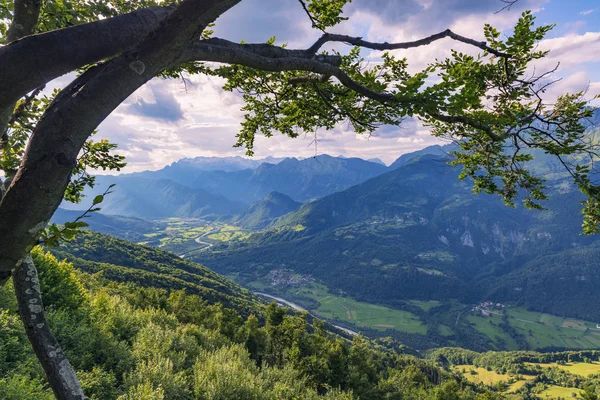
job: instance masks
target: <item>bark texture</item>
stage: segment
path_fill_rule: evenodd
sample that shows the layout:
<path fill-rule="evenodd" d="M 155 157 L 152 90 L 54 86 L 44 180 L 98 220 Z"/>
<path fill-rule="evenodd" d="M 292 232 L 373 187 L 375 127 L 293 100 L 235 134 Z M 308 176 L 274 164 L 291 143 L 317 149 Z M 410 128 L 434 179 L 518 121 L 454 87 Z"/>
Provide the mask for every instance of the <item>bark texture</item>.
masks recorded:
<path fill-rule="evenodd" d="M 17 0 L 14 4 L 14 11 L 13 20 L 10 25 L 6 35 L 6 42 L 10 43 L 18 39 L 33 33 L 38 23 L 42 0 Z M 7 133 L 7 128 L 18 98 L 11 101 L 7 99 L 7 105 L 0 105 L 0 142 L 2 144 L 8 140 Z M 2 279 L 0 275 L 0 281 Z"/>
<path fill-rule="evenodd" d="M 174 9 L 168 7 L 152 7 L 115 17 L 40 34 L 29 36 L 13 41 L 8 45 L 0 48 L 0 64 L 12 67 L 0 69 L 0 110 L 4 110 L 27 93 L 57 77 L 81 67 L 116 55 L 137 44 L 159 26 L 160 21 Z"/>
<path fill-rule="evenodd" d="M 159 24 L 158 28 L 131 50 L 87 72 L 74 81 L 47 109 L 34 130 L 19 168 L 0 204 L 0 242 L 4 244 L 0 249 L 0 279 L 4 280 L 38 241 L 39 236 L 61 201 L 79 152 L 84 143 L 93 131 L 117 106 L 138 88 L 161 71 L 181 58 L 184 51 L 206 26 L 241 0 L 188 0 L 183 2 Z"/>
<path fill-rule="evenodd" d="M 82 400 L 86 398 L 82 390 L 76 375 L 72 367 L 49 328 L 45 315 L 41 294 L 37 270 L 32 259 L 31 255 L 27 255 L 22 264 L 14 273 L 14 285 L 20 313 L 27 335 L 37 357 L 46 373 L 48 381 L 57 399 L 64 400 Z"/>

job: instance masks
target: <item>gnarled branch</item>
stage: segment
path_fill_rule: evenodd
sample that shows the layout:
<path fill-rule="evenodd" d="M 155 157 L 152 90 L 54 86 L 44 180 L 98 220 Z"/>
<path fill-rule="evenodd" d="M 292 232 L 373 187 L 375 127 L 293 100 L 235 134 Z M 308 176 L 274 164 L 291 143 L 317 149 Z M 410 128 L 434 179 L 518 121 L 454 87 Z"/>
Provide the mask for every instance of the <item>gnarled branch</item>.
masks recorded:
<path fill-rule="evenodd" d="M 31 91 L 62 75 L 81 67 L 116 55 L 133 46 L 159 26 L 159 22 L 172 11 L 170 7 L 152 7 L 119 16 L 49 32 L 25 37 L 0 48 L 0 86 L 0 112 L 9 108 L 20 98 Z"/>
<path fill-rule="evenodd" d="M 509 58 L 510 55 L 499 51 L 488 46 L 486 42 L 480 42 L 455 33 L 448 29 L 439 33 L 414 41 L 394 43 L 380 42 L 372 42 L 366 41 L 359 37 L 355 37 L 344 35 L 328 33 L 324 33 L 307 51 L 314 54 L 327 42 L 341 42 L 350 44 L 356 46 L 377 50 L 385 50 L 408 49 L 431 44 L 433 42 L 447 37 L 476 47 L 488 52 L 499 57 Z"/>

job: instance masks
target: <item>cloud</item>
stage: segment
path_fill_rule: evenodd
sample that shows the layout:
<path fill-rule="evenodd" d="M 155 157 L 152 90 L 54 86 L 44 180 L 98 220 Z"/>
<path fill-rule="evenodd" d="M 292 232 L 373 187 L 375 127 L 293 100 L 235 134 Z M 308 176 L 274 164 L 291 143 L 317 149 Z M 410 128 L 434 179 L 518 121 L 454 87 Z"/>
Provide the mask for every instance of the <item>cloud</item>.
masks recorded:
<path fill-rule="evenodd" d="M 561 68 L 567 68 L 577 66 L 581 66 L 581 64 L 589 62 L 600 62 L 600 32 L 587 32 L 583 34 L 570 34 L 560 37 L 542 40 L 539 45 L 539 50 L 550 50 L 550 53 L 542 60 L 536 62 L 536 66 L 548 70 L 560 63 Z"/>
<path fill-rule="evenodd" d="M 158 169 L 183 157 L 244 155 L 245 149 L 232 147 L 243 117 L 243 101 L 237 93 L 222 91 L 223 80 L 214 77 L 196 76 L 190 79 L 187 90 L 179 80 L 154 79 L 127 99 L 99 128 L 99 135 L 119 144 L 119 152 L 127 157 L 129 165 L 123 172 Z M 456 33 L 483 40 L 483 23 L 489 23 L 506 33 L 511 30 L 523 9 L 532 9 L 540 14 L 548 0 L 521 0 L 508 12 L 494 14 L 503 4 L 495 0 L 355 0 L 344 9 L 350 19 L 334 28 L 333 32 L 363 37 L 373 41 L 399 41 L 414 40 L 450 27 Z M 415 120 L 407 119 L 400 127 L 383 126 L 371 137 L 356 134 L 343 125 L 329 131 L 317 130 L 317 147 L 312 132 L 293 139 L 277 134 L 271 138 L 257 137 L 255 145 L 256 157 L 274 156 L 307 157 L 322 154 L 367 158 L 379 157 L 389 164 L 402 154 L 441 142 Z M 262 42 L 276 34 L 278 43 L 288 42 L 290 48 L 306 48 L 321 34 L 310 27 L 310 23 L 296 0 L 244 0 L 216 21 L 215 35 L 235 41 Z M 554 67 L 557 61 L 562 61 L 563 80 L 549 89 L 549 97 L 590 87 L 589 95 L 600 92 L 600 75 L 595 75 L 594 67 L 600 60 L 600 31 L 581 34 L 574 33 L 545 40 L 540 45 L 540 49 L 552 49 L 548 59 L 538 65 L 538 72 Z M 447 39 L 425 46 L 395 53 L 408 58 L 411 71 L 420 70 L 434 59 L 448 57 L 451 47 L 465 52 L 478 53 L 478 49 Z M 350 47 L 340 43 L 327 45 L 324 49 L 346 50 Z M 382 53 L 366 51 L 364 55 L 374 63 Z"/>
<path fill-rule="evenodd" d="M 398 26 L 410 27 L 410 31 L 418 34 L 427 33 L 431 34 L 455 25 L 456 21 L 462 19 L 466 16 L 477 16 L 478 26 L 478 31 L 482 30 L 483 21 L 489 22 L 490 18 L 503 19 L 507 17 L 512 18 L 526 9 L 536 9 L 548 0 L 522 0 L 516 3 L 510 10 L 495 14 L 503 5 L 500 1 L 464 0 L 354 0 L 347 9 L 350 14 L 365 12 L 382 21 L 387 27 Z"/>
<path fill-rule="evenodd" d="M 318 37 L 319 33 L 311 28 L 310 21 L 302 9 L 301 4 L 296 0 L 244 0 L 217 19 L 214 30 L 217 37 L 224 37 L 235 42 L 241 41 L 263 43 L 271 37 L 276 35 L 278 44 L 285 42 L 291 45 L 302 44 L 308 38 Z"/>
<path fill-rule="evenodd" d="M 590 76 L 584 71 L 579 71 L 570 75 L 550 86 L 546 92 L 545 96 L 548 100 L 553 101 L 560 96 L 566 93 L 573 93 L 584 92 L 584 98 L 591 99 L 595 96 L 600 95 L 600 82 L 594 82 Z"/>
<path fill-rule="evenodd" d="M 166 121 L 175 122 L 184 118 L 181 107 L 171 92 L 167 90 L 165 86 L 156 83 L 148 85 L 153 99 L 148 101 L 143 97 L 138 97 L 136 101 L 128 106 L 127 111 L 133 114 Z"/>
<path fill-rule="evenodd" d="M 592 9 L 588 9 L 590 10 L 585 10 L 580 12 L 579 14 L 583 15 L 585 16 L 590 14 L 594 12 L 596 10 Z"/>

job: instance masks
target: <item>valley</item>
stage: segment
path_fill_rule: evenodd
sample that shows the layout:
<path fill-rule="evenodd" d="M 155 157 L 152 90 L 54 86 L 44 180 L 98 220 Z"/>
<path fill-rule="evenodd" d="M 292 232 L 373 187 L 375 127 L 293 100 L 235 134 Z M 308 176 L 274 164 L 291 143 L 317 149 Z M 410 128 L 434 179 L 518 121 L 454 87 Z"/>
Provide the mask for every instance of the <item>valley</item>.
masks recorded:
<path fill-rule="evenodd" d="M 527 310 L 516 303 L 499 304 L 488 302 L 470 304 L 449 300 L 404 299 L 393 306 L 360 301 L 341 290 L 329 287 L 320 280 L 284 267 L 276 268 L 272 264 L 265 267 L 257 265 L 254 274 L 248 275 L 241 272 L 229 272 L 226 276 L 258 294 L 278 299 L 277 301 L 297 309 L 307 310 L 313 315 L 352 332 L 361 332 L 370 337 L 393 336 L 417 348 L 457 345 L 479 349 L 509 350 L 590 349 L 600 348 L 600 332 L 596 322 Z M 229 248 L 243 245 L 253 232 L 224 222 L 212 221 L 195 218 L 171 218 L 152 221 L 156 224 L 155 231 L 146 234 L 140 243 L 172 252 L 184 258 L 192 258 L 214 251 L 227 252 Z M 253 279 L 263 273 L 261 278 Z"/>
<path fill-rule="evenodd" d="M 302 168 L 303 179 L 309 187 L 324 189 L 323 174 L 360 176 L 367 180 L 342 190 L 333 185 L 319 198 L 302 202 L 295 201 L 287 193 L 271 192 L 234 215 L 182 216 L 138 219 L 135 215 L 117 217 L 102 214 L 97 226 L 91 218 L 91 228 L 170 252 L 187 260 L 203 264 L 249 289 L 288 301 L 335 325 L 373 337 L 390 336 L 415 349 L 423 350 L 443 346 L 459 346 L 476 350 L 538 350 L 599 348 L 600 338 L 596 325 L 600 320 L 599 309 L 578 305 L 600 301 L 600 276 L 595 261 L 600 255 L 600 244 L 591 237 L 581 237 L 577 207 L 578 193 L 564 183 L 561 174 L 555 174 L 549 184 L 553 194 L 546 210 L 509 209 L 497 198 L 485 195 L 473 196 L 469 184 L 456 179 L 457 171 L 444 162 L 448 150 L 437 146 L 403 156 L 386 171 L 353 159 L 352 172 L 348 172 L 348 160 L 324 157 L 320 160 L 297 160 L 292 163 Z M 223 175 L 218 179 L 240 179 L 241 171 L 250 171 L 248 176 L 277 167 L 285 161 L 264 169 L 259 162 L 249 170 L 230 164 L 228 171 L 202 170 L 196 162 L 178 163 L 161 171 L 141 174 L 139 178 L 147 181 L 155 174 L 162 179 L 170 177 L 182 185 L 206 173 Z M 506 305 L 502 310 L 482 310 L 478 305 L 489 303 Z M 270 182 L 271 188 L 285 189 L 282 181 Z M 212 195 L 225 196 L 229 183 Z M 355 169 L 367 167 L 368 175 Z M 367 178 L 376 169 L 380 175 Z M 75 212 L 65 210 L 65 219 Z M 121 179 L 137 179 L 135 175 Z"/>
<path fill-rule="evenodd" d="M 253 0 L 3 0 L 0 9 L 0 301 L 0 400 L 487 400 L 600 399 L 600 41 L 600 9 L 597 1 L 519 0 L 408 0 Z"/>

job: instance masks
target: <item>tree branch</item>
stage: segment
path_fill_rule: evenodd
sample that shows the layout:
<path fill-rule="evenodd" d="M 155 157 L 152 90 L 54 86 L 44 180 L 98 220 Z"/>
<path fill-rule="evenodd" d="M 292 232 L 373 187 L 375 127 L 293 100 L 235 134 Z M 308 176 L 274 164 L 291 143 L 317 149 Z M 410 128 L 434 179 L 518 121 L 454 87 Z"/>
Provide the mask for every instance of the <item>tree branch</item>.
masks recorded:
<path fill-rule="evenodd" d="M 308 9 L 308 8 L 304 0 L 298 0 L 309 19 L 311 21 L 312 27 L 320 30 L 324 32 L 325 32 L 323 28 L 313 16 Z"/>
<path fill-rule="evenodd" d="M 341 62 L 341 57 L 334 55 L 315 54 L 307 50 L 301 49 L 289 49 L 263 43 L 259 44 L 238 44 L 222 38 L 211 38 L 196 42 L 197 45 L 212 45 L 224 48 L 246 52 L 269 58 L 302 58 L 313 59 L 328 64 L 339 66 Z"/>
<path fill-rule="evenodd" d="M 41 8 L 42 0 L 16 0 L 14 3 L 14 10 L 13 19 L 9 28 L 6 34 L 6 39 L 8 43 L 31 34 L 34 30 L 38 23 L 39 15 Z"/>
<path fill-rule="evenodd" d="M 201 41 L 190 46 L 182 56 L 180 62 L 191 61 L 210 61 L 231 64 L 238 64 L 253 68 L 269 71 L 287 71 L 291 70 L 311 72 L 329 76 L 334 76 L 345 86 L 367 97 L 384 103 L 398 101 L 392 94 L 376 92 L 351 79 L 344 71 L 334 65 L 320 61 L 318 54 L 313 58 L 286 57 L 272 58 L 266 57 L 251 51 L 242 50 L 231 47 L 214 46 Z"/>
<path fill-rule="evenodd" d="M 13 281 L 19 310 L 27 335 L 36 355 L 46 374 L 49 383 L 57 399 L 66 400 L 83 400 L 85 397 L 75 373 L 69 362 L 51 331 L 45 316 L 37 270 L 30 254 L 27 254 L 20 268 L 14 272 Z"/>
<path fill-rule="evenodd" d="M 209 44 L 202 40 L 189 47 L 182 57 L 181 62 L 200 60 L 232 64 L 237 64 L 257 69 L 269 71 L 287 71 L 291 70 L 312 72 L 322 76 L 318 78 L 334 76 L 346 87 L 366 97 L 384 104 L 402 105 L 402 103 L 411 103 L 411 100 L 400 101 L 393 94 L 374 91 L 350 78 L 345 72 L 336 66 L 322 62 L 317 59 L 312 59 L 293 57 L 283 57 L 284 52 L 290 50 L 282 49 L 277 58 L 271 58 L 263 56 L 254 52 L 257 48 L 251 46 L 239 47 L 228 45 L 226 47 Z M 494 141 L 502 140 L 506 137 L 495 134 L 490 126 L 479 123 L 466 116 L 451 116 L 430 112 L 428 116 L 443 122 L 464 124 L 483 131 Z M 290 84 L 297 84 L 301 82 L 314 81 L 313 77 L 290 78 Z"/>
<path fill-rule="evenodd" d="M 390 43 L 384 42 L 382 43 L 366 41 L 359 37 L 353 37 L 345 35 L 326 33 L 321 36 L 307 51 L 314 54 L 327 42 L 341 42 L 350 44 L 356 46 L 377 50 L 385 50 L 408 49 L 428 45 L 435 41 L 448 37 L 453 39 L 479 48 L 499 57 L 509 58 L 510 55 L 491 48 L 484 42 L 480 42 L 457 34 L 448 29 L 439 33 L 415 41 L 395 43 Z"/>
<path fill-rule="evenodd" d="M 430 117 L 439 121 L 449 123 L 458 123 L 470 126 L 476 129 L 483 131 L 489 137 L 494 141 L 501 141 L 505 139 L 509 135 L 498 135 L 493 132 L 491 127 L 487 125 L 478 122 L 466 116 L 457 116 L 445 115 L 437 113 L 429 113 Z"/>
<path fill-rule="evenodd" d="M 159 22 L 174 9 L 167 7 L 152 7 L 115 17 L 40 34 L 28 36 L 0 48 L 0 64 L 11 68 L 0 68 L 0 114 L 29 92 L 62 75 L 81 67 L 116 55 L 133 46 L 159 26 Z"/>
<path fill-rule="evenodd" d="M 13 269 L 19 266 L 25 256 L 37 242 L 42 230 L 60 203 L 70 179 L 71 170 L 75 167 L 78 154 L 87 139 L 101 122 L 124 100 L 146 82 L 179 59 L 184 51 L 203 29 L 225 11 L 237 4 L 241 0 L 183 0 L 154 32 L 133 49 L 94 69 L 91 76 L 84 73 L 46 110 L 31 136 L 25 156 L 0 205 L 0 244 L 0 274 L 7 275 Z"/>
<path fill-rule="evenodd" d="M 6 35 L 6 39 L 8 43 L 31 34 L 37 25 L 41 8 L 41 0 L 17 0 L 14 4 L 14 12 L 13 19 Z M 13 99 L 15 100 L 4 107 L 0 106 L 0 141 L 3 142 L 7 141 L 7 128 L 15 107 L 17 99 Z"/>

